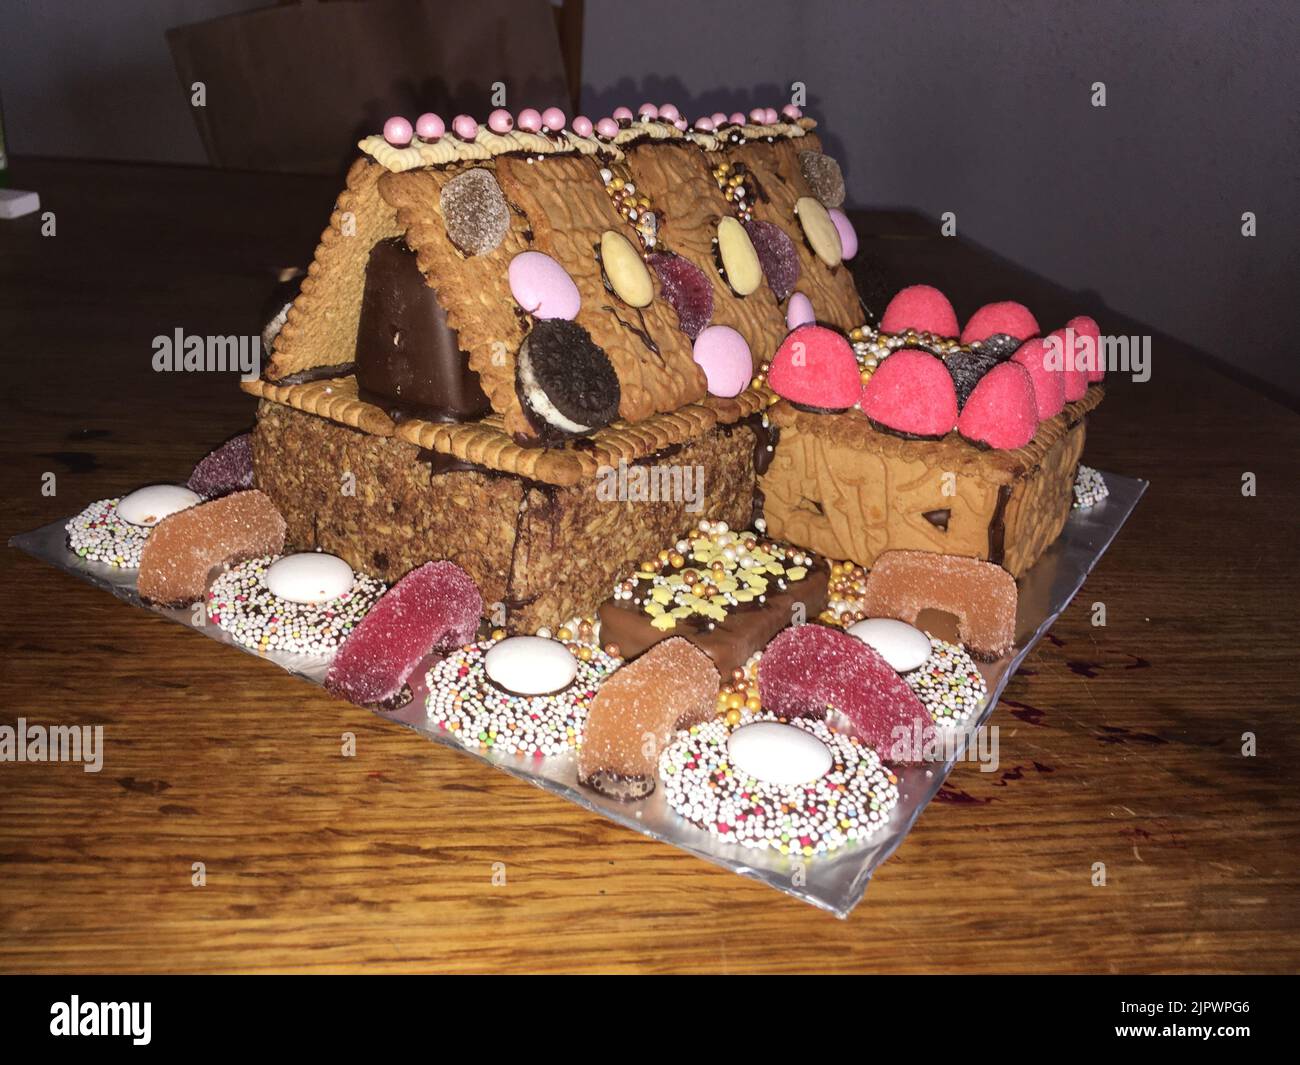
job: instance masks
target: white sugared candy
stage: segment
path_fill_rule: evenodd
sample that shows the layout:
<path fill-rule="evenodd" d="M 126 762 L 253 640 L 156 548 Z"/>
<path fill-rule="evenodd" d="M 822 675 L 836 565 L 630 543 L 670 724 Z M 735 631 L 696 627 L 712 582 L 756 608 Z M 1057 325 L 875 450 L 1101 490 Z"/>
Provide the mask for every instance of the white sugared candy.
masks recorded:
<path fill-rule="evenodd" d="M 273 563 L 266 571 L 265 582 L 267 589 L 278 598 L 301 604 L 316 604 L 335 599 L 352 590 L 356 579 L 353 570 L 344 560 L 333 555 L 314 552 L 305 552 L 286 556 Z"/>
<path fill-rule="evenodd" d="M 140 527 L 152 527 L 170 515 L 201 502 L 201 497 L 190 489 L 176 485 L 160 484 L 143 487 L 123 497 L 117 504 L 117 515 L 121 520 Z"/>
<path fill-rule="evenodd" d="M 914 626 L 895 619 L 875 618 L 858 622 L 848 628 L 847 632 L 863 641 L 877 651 L 890 667 L 902 674 L 921 667 L 930 656 L 931 646 L 929 638 Z"/>
<path fill-rule="evenodd" d="M 484 657 L 483 667 L 489 679 L 500 688 L 517 695 L 544 695 L 561 691 L 572 683 L 577 673 L 577 660 L 570 650 L 561 642 L 538 636 L 517 636 L 503 639 L 490 648 Z"/>
<path fill-rule="evenodd" d="M 817 737 L 799 728 L 776 722 L 758 722 L 736 729 L 728 738 L 728 757 L 735 768 L 759 781 L 782 786 L 803 784 L 819 778 L 831 769 L 833 761 L 829 748 Z"/>

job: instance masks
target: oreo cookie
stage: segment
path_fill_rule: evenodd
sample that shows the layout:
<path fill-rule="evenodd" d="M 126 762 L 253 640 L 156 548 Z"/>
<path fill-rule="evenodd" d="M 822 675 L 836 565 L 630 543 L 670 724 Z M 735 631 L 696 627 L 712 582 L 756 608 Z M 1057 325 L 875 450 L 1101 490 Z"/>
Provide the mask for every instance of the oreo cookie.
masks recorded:
<path fill-rule="evenodd" d="M 530 423 L 545 443 L 591 432 L 606 425 L 616 417 L 620 400 L 619 381 L 607 356 L 583 327 L 568 319 L 538 320 L 522 343 L 516 359 L 516 391 Z"/>
<path fill-rule="evenodd" d="M 956 351 L 948 355 L 944 362 L 953 380 L 959 411 L 964 407 L 967 399 L 978 383 L 1000 360 L 996 357 L 982 350 Z"/>
<path fill-rule="evenodd" d="M 973 351 L 981 355 L 990 357 L 997 361 L 1003 361 L 1010 358 L 1019 348 L 1023 341 L 1004 333 L 996 333 L 971 345 Z"/>

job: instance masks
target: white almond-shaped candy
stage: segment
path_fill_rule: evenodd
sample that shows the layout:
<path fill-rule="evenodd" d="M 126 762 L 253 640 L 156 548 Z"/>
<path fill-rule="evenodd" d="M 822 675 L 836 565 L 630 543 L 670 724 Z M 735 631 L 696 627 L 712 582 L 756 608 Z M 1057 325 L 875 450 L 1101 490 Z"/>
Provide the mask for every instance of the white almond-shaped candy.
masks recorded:
<path fill-rule="evenodd" d="M 488 678 L 501 689 L 519 695 L 530 696 L 551 694 L 567 688 L 575 679 L 577 671 L 577 660 L 565 645 L 555 640 L 533 636 L 515 636 L 501 640 L 488 650 L 484 657 L 484 669 Z"/>
<path fill-rule="evenodd" d="M 151 527 L 172 514 L 190 507 L 200 502 L 202 498 L 190 489 L 175 485 L 160 484 L 141 488 L 123 497 L 118 503 L 116 508 L 118 517 L 130 524 L 143 527 Z"/>
<path fill-rule="evenodd" d="M 877 651 L 890 667 L 901 673 L 909 672 L 922 666 L 931 654 L 931 641 L 922 631 L 907 623 L 895 619 L 875 618 L 858 622 L 848 628 L 847 632 L 863 641 Z"/>
<path fill-rule="evenodd" d="M 720 221 L 717 229 L 718 249 L 728 284 L 738 295 L 746 296 L 757 290 L 763 279 L 761 264 L 749 235 L 739 221 L 729 215 Z"/>
<path fill-rule="evenodd" d="M 602 235 L 600 243 L 601 259 L 605 274 L 616 294 L 622 301 L 633 307 L 645 307 L 651 303 L 654 293 L 653 282 L 645 262 L 628 239 L 618 232 L 607 230 Z"/>
<path fill-rule="evenodd" d="M 801 197 L 797 202 L 795 209 L 798 216 L 805 236 L 814 253 L 828 266 L 833 267 L 839 264 L 843 257 L 842 243 L 837 229 L 827 210 L 820 201 L 812 197 Z"/>
<path fill-rule="evenodd" d="M 833 760 L 829 748 L 817 737 L 802 729 L 777 722 L 762 721 L 743 726 L 732 733 L 728 740 L 729 760 L 735 768 L 761 782 L 782 786 L 791 786 L 807 783 L 823 776 L 832 768 Z"/>
<path fill-rule="evenodd" d="M 275 596 L 292 602 L 311 605 L 330 601 L 350 592 L 355 582 L 354 572 L 344 560 L 334 555 L 315 552 L 305 552 L 286 556 L 277 560 L 267 569 L 264 580 L 268 590 Z"/>

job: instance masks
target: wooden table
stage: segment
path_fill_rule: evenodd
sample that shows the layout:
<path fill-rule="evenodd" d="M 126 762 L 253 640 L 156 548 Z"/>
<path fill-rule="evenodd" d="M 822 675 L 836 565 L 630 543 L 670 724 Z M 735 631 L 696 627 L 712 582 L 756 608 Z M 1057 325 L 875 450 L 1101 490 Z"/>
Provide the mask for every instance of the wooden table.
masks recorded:
<path fill-rule="evenodd" d="M 1091 426 L 1086 457 L 1093 466 L 1151 479 L 1150 492 L 1080 595 L 1010 685 L 991 722 L 1001 728 L 999 773 L 961 765 L 847 922 L 621 828 L 326 695 L 285 673 L 135 609 L 12 550 L 0 552 L 3 594 L 0 720 L 104 725 L 107 754 L 98 775 L 71 764 L 0 764 L 0 969 L 18 971 L 482 970 L 1049 971 L 1295 970 L 1300 959 L 1297 872 L 1297 472 L 1300 420 L 1267 396 L 1230 381 L 1184 345 L 1156 336 L 1151 382 L 1114 381 Z M 152 337 L 179 328 L 197 334 L 254 332 L 276 268 L 306 262 L 337 189 L 334 181 L 151 167 L 20 160 L 14 174 L 55 212 L 57 235 L 41 236 L 38 219 L 0 224 L 0 342 L 6 375 L 2 480 L 5 536 L 72 514 L 87 502 L 157 480 L 181 480 L 211 446 L 251 423 L 253 404 L 229 376 L 152 372 Z M 1023 298 L 1050 324 L 1093 312 L 1108 333 L 1150 331 L 949 238 L 915 217 L 860 215 L 864 251 L 901 283 L 931 279 L 951 292 L 963 317 L 986 298 Z M 1106 604 L 1106 627 L 1089 624 L 1094 602 Z M 206 887 L 191 886 L 194 862 L 205 863 Z M 356 734 L 356 757 L 341 756 L 344 733 Z M 1245 732 L 1257 736 L 1257 756 L 1242 757 Z M 1257 495 L 1242 496 L 1244 472 L 1256 475 Z M 56 475 L 57 495 L 41 494 L 44 473 Z"/>

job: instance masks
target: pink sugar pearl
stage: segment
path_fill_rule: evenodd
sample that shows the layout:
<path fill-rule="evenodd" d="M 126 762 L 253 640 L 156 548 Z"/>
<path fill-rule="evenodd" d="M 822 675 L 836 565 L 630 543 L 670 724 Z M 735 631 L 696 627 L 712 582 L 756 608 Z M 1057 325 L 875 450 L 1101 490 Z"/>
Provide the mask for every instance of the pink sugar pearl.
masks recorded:
<path fill-rule="evenodd" d="M 714 130 L 715 125 L 712 119 L 708 117 L 700 117 L 695 121 L 694 128 L 702 132 L 710 132 Z"/>
<path fill-rule="evenodd" d="M 530 132 L 537 132 L 541 129 L 542 123 L 542 116 L 535 108 L 525 108 L 519 112 L 517 123 L 520 129 Z"/>
<path fill-rule="evenodd" d="M 730 115 L 729 120 L 732 124 L 741 125 L 746 124 L 746 116 L 741 112 L 735 112 Z"/>
<path fill-rule="evenodd" d="M 653 120 L 659 117 L 658 107 L 648 102 L 642 104 L 638 109 L 638 115 L 644 120 Z"/>
<path fill-rule="evenodd" d="M 679 130 L 684 131 L 688 129 L 688 124 L 686 118 L 679 117 L 673 120 L 673 126 Z"/>
<path fill-rule="evenodd" d="M 590 137 L 593 131 L 593 123 L 586 115 L 579 115 L 574 118 L 572 125 L 572 129 L 578 136 L 585 137 Z"/>
<path fill-rule="evenodd" d="M 659 106 L 658 112 L 659 117 L 670 122 L 676 122 L 681 116 L 677 107 L 670 103 L 666 103 Z"/>
<path fill-rule="evenodd" d="M 757 107 L 752 109 L 751 109 L 748 116 L 751 122 L 755 124 L 762 124 L 764 119 L 764 109 Z"/>
<path fill-rule="evenodd" d="M 543 126 L 548 130 L 552 132 L 558 132 L 564 129 L 567 120 L 564 112 L 557 107 L 550 107 L 544 110 L 541 116 Z"/>
<path fill-rule="evenodd" d="M 427 141 L 435 141 L 441 138 L 446 132 L 445 124 L 442 118 L 434 113 L 423 113 L 416 119 L 415 131 L 418 136 Z"/>
<path fill-rule="evenodd" d="M 615 108 L 612 113 L 612 117 L 615 122 L 626 121 L 631 121 L 634 116 L 631 110 L 625 106 L 620 106 Z"/>
<path fill-rule="evenodd" d="M 498 134 L 504 134 L 510 132 L 514 125 L 514 119 L 508 110 L 499 108 L 492 111 L 488 118 L 488 128 Z"/>
<path fill-rule="evenodd" d="M 794 121 L 802 117 L 802 111 L 798 106 L 791 104 L 787 104 L 782 109 L 781 114 L 789 120 Z"/>
<path fill-rule="evenodd" d="M 777 124 L 779 117 L 777 111 L 773 108 L 763 108 L 763 123 L 769 125 Z"/>
<path fill-rule="evenodd" d="M 595 128 L 598 135 L 603 138 L 607 139 L 611 139 L 616 136 L 619 131 L 619 127 L 617 121 L 610 117 L 602 117 L 596 124 Z"/>
<path fill-rule="evenodd" d="M 718 111 L 720 112 L 715 112 L 710 116 L 715 128 L 725 124 L 728 122 L 728 117 L 725 113 Z"/>
<path fill-rule="evenodd" d="M 477 136 L 478 124 L 471 116 L 460 114 L 453 119 L 452 126 L 453 132 L 462 139 L 468 141 L 472 140 Z"/>
<path fill-rule="evenodd" d="M 413 135 L 413 128 L 408 120 L 400 116 L 393 116 L 385 121 L 383 128 L 383 135 L 386 141 L 395 146 L 401 147 L 409 144 Z"/>

